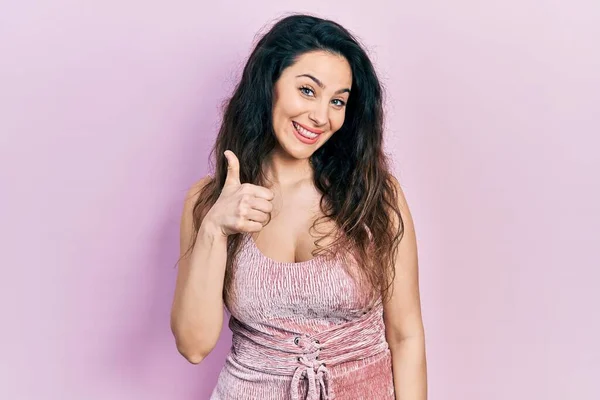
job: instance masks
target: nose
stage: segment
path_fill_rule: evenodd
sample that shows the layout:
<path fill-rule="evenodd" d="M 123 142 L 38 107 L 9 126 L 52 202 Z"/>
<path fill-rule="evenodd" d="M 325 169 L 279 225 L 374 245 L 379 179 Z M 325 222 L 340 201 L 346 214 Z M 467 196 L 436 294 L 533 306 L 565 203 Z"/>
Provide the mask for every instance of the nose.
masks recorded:
<path fill-rule="evenodd" d="M 309 115 L 309 119 L 314 123 L 315 127 L 320 127 L 326 124 L 328 120 L 329 105 L 327 101 L 321 101 L 317 102 L 313 102 L 314 106 Z"/>

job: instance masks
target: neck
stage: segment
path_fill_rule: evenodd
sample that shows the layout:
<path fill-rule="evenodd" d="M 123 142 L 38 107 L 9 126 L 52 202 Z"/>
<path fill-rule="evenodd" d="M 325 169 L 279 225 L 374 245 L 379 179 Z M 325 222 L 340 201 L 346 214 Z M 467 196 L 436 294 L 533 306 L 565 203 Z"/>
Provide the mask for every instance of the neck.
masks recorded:
<path fill-rule="evenodd" d="M 313 170 L 308 159 L 298 159 L 291 156 L 281 149 L 275 149 L 268 155 L 263 164 L 263 169 L 265 173 L 267 180 L 273 184 L 282 187 L 290 186 L 307 181 L 312 181 L 313 177 Z"/>

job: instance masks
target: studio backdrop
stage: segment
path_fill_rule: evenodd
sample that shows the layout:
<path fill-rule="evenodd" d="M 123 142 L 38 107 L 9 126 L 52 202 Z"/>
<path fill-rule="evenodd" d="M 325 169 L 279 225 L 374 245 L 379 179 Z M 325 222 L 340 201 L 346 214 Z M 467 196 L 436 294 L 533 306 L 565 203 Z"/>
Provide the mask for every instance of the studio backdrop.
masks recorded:
<path fill-rule="evenodd" d="M 177 352 L 168 322 L 179 254 L 179 222 L 186 190 L 207 173 L 207 156 L 219 125 L 221 104 L 230 94 L 256 38 L 275 20 L 291 12 L 308 12 L 338 21 L 352 31 L 368 50 L 386 91 L 386 148 L 411 207 L 417 232 L 422 303 L 427 345 L 430 400 L 600 400 L 599 292 L 600 118 L 600 3 L 593 1 L 498 0 L 494 1 L 271 1 L 21 1 L 0 4 L 0 281 L 1 327 L 0 398 L 15 400 L 203 400 L 209 397 L 232 340 L 226 322 L 217 348 L 199 365 L 191 365 Z"/>

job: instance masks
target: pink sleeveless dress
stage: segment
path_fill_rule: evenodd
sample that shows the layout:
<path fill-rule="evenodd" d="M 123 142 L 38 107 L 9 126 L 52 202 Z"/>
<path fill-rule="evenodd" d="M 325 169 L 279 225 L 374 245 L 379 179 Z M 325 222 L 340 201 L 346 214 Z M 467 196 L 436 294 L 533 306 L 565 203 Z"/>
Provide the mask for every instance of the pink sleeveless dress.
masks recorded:
<path fill-rule="evenodd" d="M 230 317 L 229 326 L 232 332 L 232 345 L 209 400 L 394 400 L 391 354 L 385 335 L 381 297 L 374 302 L 362 293 L 344 268 L 340 256 L 329 258 L 323 254 L 303 262 L 278 262 L 264 255 L 256 245 L 249 233 L 242 235 L 242 245 L 232 264 L 232 294 L 224 301 Z"/>

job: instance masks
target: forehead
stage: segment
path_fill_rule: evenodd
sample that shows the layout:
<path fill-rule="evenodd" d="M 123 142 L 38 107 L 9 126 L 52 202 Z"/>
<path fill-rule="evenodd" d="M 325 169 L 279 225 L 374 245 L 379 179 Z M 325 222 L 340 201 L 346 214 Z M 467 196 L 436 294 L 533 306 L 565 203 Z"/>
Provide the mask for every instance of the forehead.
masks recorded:
<path fill-rule="evenodd" d="M 297 61 L 284 72 L 291 79 L 302 79 L 295 76 L 302 74 L 308 74 L 312 75 L 321 81 L 326 86 L 326 90 L 334 91 L 343 88 L 350 88 L 352 83 L 352 74 L 350 66 L 347 60 L 342 56 L 322 51 L 317 51 L 304 54 L 298 57 Z"/>

